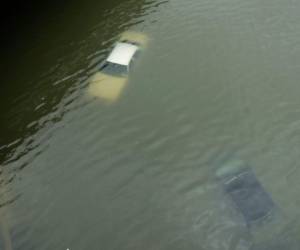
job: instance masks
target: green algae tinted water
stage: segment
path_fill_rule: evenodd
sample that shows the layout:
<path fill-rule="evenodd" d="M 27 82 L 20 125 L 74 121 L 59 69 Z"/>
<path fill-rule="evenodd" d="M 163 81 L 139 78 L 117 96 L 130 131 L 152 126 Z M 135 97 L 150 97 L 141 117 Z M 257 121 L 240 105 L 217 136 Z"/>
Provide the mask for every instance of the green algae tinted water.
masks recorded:
<path fill-rule="evenodd" d="M 300 230 L 300 168 L 299 164 L 300 126 L 299 70 L 300 66 L 300 4 L 296 1 L 269 1 L 204 0 L 102 1 L 88 0 L 62 4 L 60 7 L 40 9 L 40 19 L 12 39 L 10 46 L 3 50 L 0 92 L 0 205 L 4 239 L 10 239 L 13 249 L 21 250 L 146 249 L 256 250 L 255 246 L 298 249 Z M 227 154 L 247 162 L 278 209 L 278 217 L 268 224 L 249 230 L 215 178 L 212 161 L 222 154 Z M 122 32 L 132 30 L 145 34 L 150 39 L 147 47 L 135 64 L 120 98 L 112 105 L 88 96 L 89 79 L 97 70 Z"/>

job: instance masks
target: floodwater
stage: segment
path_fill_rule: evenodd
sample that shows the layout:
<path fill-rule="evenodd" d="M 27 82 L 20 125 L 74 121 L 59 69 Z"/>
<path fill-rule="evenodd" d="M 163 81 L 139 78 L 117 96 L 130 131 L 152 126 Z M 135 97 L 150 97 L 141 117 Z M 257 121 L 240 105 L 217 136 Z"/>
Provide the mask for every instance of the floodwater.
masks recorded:
<path fill-rule="evenodd" d="M 300 167 L 299 163 L 300 135 L 300 2 L 293 0 L 284 1 L 274 0 L 254 1 L 239 0 L 119 0 L 112 1 L 80 0 L 62 3 L 61 8 L 48 8 L 41 20 L 19 35 L 2 56 L 0 99 L 0 196 L 2 235 L 0 246 L 4 249 L 4 241 L 11 240 L 13 250 L 45 250 L 120 249 L 125 250 L 192 249 L 215 250 L 300 249 Z M 276 211 L 273 220 L 249 229 L 214 177 L 214 159 L 222 159 L 223 155 L 243 160 L 249 165 L 276 206 Z M 90 98 L 87 94 L 89 79 L 96 71 L 111 49 L 119 34 L 129 29 L 148 35 L 149 43 L 130 75 L 128 84 L 117 101 L 109 105 L 96 98 Z"/>

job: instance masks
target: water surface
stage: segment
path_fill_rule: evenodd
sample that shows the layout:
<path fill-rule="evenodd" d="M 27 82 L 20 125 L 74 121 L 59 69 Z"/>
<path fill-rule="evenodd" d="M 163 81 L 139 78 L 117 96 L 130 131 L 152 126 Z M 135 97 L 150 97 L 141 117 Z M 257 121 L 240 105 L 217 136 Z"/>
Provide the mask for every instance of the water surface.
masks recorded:
<path fill-rule="evenodd" d="M 177 249 L 230 250 L 251 249 L 253 244 L 277 245 L 277 237 L 284 247 L 292 244 L 297 250 L 300 232 L 299 191 L 300 101 L 299 97 L 300 39 L 300 5 L 297 1 L 193 0 L 153 0 L 103 1 L 88 0 L 73 2 L 47 12 L 41 22 L 33 25 L 28 32 L 21 33 L 3 56 L 0 115 L 1 219 L 9 228 L 14 249 L 30 250 L 77 249 Z M 213 160 L 223 154 L 229 154 L 248 163 L 277 206 L 280 214 L 274 222 L 249 231 L 214 178 Z M 87 96 L 88 78 L 95 73 L 120 33 L 128 29 L 145 33 L 150 39 L 149 45 L 130 76 L 130 82 L 118 102 L 111 106 Z"/>

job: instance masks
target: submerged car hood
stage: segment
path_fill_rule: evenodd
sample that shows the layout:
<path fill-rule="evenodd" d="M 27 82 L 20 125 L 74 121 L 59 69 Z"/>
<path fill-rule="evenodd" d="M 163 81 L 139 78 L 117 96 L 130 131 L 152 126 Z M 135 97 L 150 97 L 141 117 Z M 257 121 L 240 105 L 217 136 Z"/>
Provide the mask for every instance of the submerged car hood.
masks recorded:
<path fill-rule="evenodd" d="M 97 97 L 109 102 L 113 102 L 117 100 L 120 96 L 123 90 L 127 83 L 128 79 L 127 77 L 118 77 L 105 74 L 101 73 L 102 72 L 97 72 L 91 77 L 88 92 L 90 96 Z"/>

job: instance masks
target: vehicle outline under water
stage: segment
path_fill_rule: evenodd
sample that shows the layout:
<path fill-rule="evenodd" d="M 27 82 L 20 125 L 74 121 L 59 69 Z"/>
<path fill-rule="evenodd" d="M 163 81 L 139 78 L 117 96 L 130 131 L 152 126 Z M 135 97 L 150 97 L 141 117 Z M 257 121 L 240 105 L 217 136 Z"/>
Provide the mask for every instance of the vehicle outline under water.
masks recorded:
<path fill-rule="evenodd" d="M 132 31 L 128 31 L 121 34 L 120 38 L 115 44 L 112 50 L 108 56 L 103 62 L 100 66 L 99 71 L 94 74 L 91 78 L 89 83 L 88 92 L 90 96 L 97 97 L 104 100 L 108 102 L 113 102 L 117 100 L 120 96 L 124 89 L 127 84 L 129 75 L 133 64 L 140 53 L 146 46 L 148 41 L 147 36 L 141 33 Z"/>

